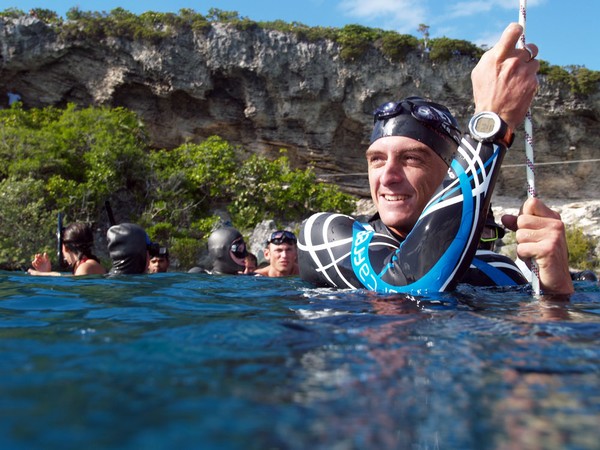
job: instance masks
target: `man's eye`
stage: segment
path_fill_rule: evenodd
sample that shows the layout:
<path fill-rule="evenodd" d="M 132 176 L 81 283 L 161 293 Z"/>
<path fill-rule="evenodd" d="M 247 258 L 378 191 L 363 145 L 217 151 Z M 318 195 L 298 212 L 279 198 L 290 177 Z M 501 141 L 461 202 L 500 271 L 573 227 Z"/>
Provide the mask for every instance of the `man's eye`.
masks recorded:
<path fill-rule="evenodd" d="M 408 163 L 413 164 L 417 164 L 422 162 L 423 160 L 422 156 L 417 154 L 412 153 L 414 154 L 409 153 L 404 156 L 404 160 Z"/>
<path fill-rule="evenodd" d="M 377 165 L 381 164 L 385 162 L 385 159 L 381 156 L 383 155 L 373 154 L 375 155 L 370 155 L 367 157 L 367 161 L 369 165 Z"/>

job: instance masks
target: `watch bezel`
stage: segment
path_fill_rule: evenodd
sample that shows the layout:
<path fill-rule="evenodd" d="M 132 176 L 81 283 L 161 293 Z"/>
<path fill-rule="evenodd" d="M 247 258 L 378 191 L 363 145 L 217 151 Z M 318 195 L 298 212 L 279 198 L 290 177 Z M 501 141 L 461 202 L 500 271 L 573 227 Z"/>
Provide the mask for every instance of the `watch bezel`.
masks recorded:
<path fill-rule="evenodd" d="M 469 123 L 469 131 L 472 137 L 480 141 L 485 142 L 493 142 L 497 138 L 501 138 L 504 136 L 499 136 L 499 134 L 502 129 L 502 120 L 496 113 L 484 111 L 479 113 L 472 117 Z M 493 120 L 494 124 L 493 130 L 490 132 L 482 132 L 476 129 L 477 125 L 482 118 L 491 119 Z"/>

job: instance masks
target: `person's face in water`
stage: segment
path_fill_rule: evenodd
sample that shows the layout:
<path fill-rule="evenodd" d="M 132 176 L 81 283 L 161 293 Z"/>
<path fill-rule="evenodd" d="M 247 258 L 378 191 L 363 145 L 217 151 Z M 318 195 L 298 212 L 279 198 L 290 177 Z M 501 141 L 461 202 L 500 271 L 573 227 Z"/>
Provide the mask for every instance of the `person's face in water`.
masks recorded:
<path fill-rule="evenodd" d="M 280 244 L 270 243 L 267 246 L 264 251 L 265 258 L 276 272 L 287 275 L 292 274 L 295 268 L 297 260 L 297 247 L 295 243 L 287 242 L 281 242 Z"/>
<path fill-rule="evenodd" d="M 257 268 L 256 260 L 250 257 L 246 257 L 245 262 L 245 268 L 244 273 L 253 273 Z"/>
<path fill-rule="evenodd" d="M 169 260 L 164 256 L 154 256 L 150 258 L 148 265 L 148 273 L 162 273 L 167 272 L 169 265 Z"/>
<path fill-rule="evenodd" d="M 366 152 L 371 196 L 383 223 L 399 235 L 405 236 L 411 231 L 424 208 L 445 176 L 448 168 L 441 158 L 431 149 L 424 144 L 414 139 L 402 136 L 389 136 L 380 138 L 373 142 Z"/>
<path fill-rule="evenodd" d="M 66 246 L 65 244 L 62 244 L 62 248 L 63 258 L 67 265 L 67 266 L 72 268 L 77 262 L 77 258 L 74 252 L 70 251 Z"/>

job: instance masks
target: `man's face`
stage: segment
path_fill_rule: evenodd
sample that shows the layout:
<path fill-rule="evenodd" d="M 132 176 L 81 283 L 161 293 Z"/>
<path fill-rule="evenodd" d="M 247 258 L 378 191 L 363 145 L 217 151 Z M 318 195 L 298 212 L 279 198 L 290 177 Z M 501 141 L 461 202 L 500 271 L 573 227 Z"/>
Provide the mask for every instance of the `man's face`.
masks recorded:
<path fill-rule="evenodd" d="M 448 168 L 439 156 L 427 146 L 411 138 L 398 136 L 391 136 L 378 139 L 369 147 L 366 153 L 368 168 L 371 196 L 384 224 L 400 235 L 405 236 L 411 231 L 424 208 L 443 179 Z"/>
<path fill-rule="evenodd" d="M 252 273 L 257 269 L 257 265 L 253 259 L 247 257 L 245 261 L 246 262 L 245 267 L 244 273 L 249 274 L 247 273 Z"/>
<path fill-rule="evenodd" d="M 148 273 L 158 273 L 167 272 L 169 266 L 169 262 L 167 258 L 162 256 L 155 256 L 150 259 L 148 265 Z"/>
<path fill-rule="evenodd" d="M 297 245 L 284 242 L 278 245 L 271 243 L 265 248 L 264 253 L 265 257 L 273 268 L 280 273 L 289 275 L 293 272 L 297 259 Z"/>

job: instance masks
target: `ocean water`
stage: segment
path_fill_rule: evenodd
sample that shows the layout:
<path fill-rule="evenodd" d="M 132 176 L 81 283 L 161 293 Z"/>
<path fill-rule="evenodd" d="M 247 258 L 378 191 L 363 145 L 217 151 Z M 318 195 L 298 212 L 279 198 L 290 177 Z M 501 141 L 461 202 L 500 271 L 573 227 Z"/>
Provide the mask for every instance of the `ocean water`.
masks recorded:
<path fill-rule="evenodd" d="M 455 293 L 423 297 L 313 288 L 300 280 L 173 273 L 113 278 L 32 277 L 23 273 L 0 272 L 0 449 L 509 449 L 600 449 L 600 285 L 579 281 L 569 302 L 534 298 L 527 289 L 486 289 L 463 286 Z"/>

